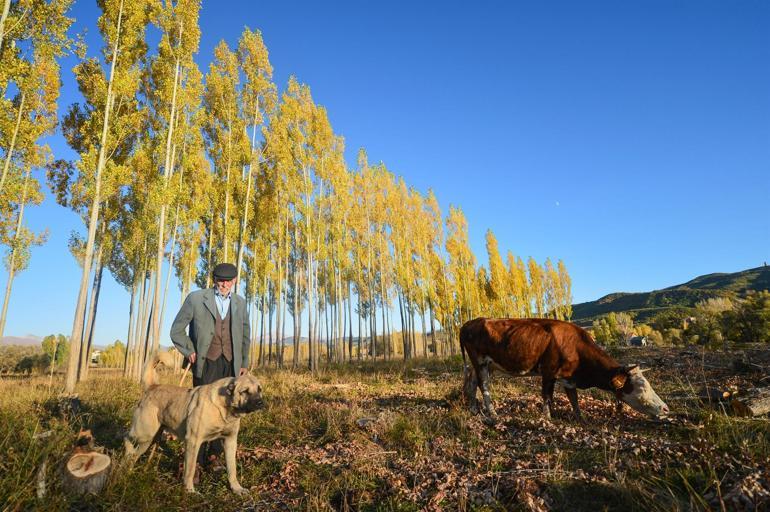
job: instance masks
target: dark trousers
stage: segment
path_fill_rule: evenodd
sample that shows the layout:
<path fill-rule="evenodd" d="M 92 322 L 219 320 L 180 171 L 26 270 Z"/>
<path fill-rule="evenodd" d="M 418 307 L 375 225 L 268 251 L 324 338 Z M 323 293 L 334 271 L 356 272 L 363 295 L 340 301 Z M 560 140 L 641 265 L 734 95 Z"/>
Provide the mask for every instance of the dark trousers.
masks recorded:
<path fill-rule="evenodd" d="M 193 387 L 212 383 L 224 377 L 234 377 L 233 364 L 225 359 L 223 355 L 214 361 L 205 358 L 203 372 L 200 378 L 193 374 Z M 220 456 L 223 452 L 223 439 L 216 439 L 214 441 L 203 443 L 198 454 L 198 463 L 202 465 L 208 464 L 211 456 Z"/>

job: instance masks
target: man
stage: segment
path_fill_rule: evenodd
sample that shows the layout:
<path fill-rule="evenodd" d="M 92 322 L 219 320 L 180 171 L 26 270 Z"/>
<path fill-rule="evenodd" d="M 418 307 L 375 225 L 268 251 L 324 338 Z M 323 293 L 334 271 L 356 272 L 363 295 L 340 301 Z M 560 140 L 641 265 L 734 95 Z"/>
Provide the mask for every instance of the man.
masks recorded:
<path fill-rule="evenodd" d="M 248 372 L 250 336 L 250 329 L 247 305 L 245 299 L 233 292 L 237 271 L 235 266 L 229 263 L 220 263 L 213 269 L 214 288 L 194 291 L 187 296 L 172 325 L 170 335 L 175 346 L 187 359 L 193 367 L 193 387 L 212 383 L 219 379 L 243 375 Z M 221 452 L 221 441 L 207 450 L 201 449 L 199 462 L 209 462 Z M 207 451 L 213 452 L 211 457 L 207 457 Z M 189 336 L 185 331 L 189 324 Z"/>

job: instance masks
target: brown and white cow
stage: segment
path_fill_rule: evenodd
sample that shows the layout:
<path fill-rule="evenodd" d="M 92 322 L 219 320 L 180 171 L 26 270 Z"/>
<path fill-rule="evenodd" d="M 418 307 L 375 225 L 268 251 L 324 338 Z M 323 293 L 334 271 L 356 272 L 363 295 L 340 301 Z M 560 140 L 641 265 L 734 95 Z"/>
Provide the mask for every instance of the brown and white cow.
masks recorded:
<path fill-rule="evenodd" d="M 542 393 L 545 417 L 550 419 L 555 382 L 560 382 L 564 387 L 576 417 L 580 418 L 576 389 L 594 387 L 615 393 L 620 409 L 622 401 L 638 411 L 656 418 L 665 418 L 670 410 L 652 388 L 637 366 L 622 366 L 604 351 L 600 349 L 585 330 L 572 323 L 549 319 L 501 319 L 477 318 L 466 323 L 460 328 L 460 343 L 464 361 L 467 353 L 474 371 L 465 366 L 464 394 L 472 411 L 477 413 L 476 389 L 481 388 L 484 412 L 491 422 L 495 416 L 489 391 L 489 376 L 492 367 L 515 376 L 542 375 Z"/>

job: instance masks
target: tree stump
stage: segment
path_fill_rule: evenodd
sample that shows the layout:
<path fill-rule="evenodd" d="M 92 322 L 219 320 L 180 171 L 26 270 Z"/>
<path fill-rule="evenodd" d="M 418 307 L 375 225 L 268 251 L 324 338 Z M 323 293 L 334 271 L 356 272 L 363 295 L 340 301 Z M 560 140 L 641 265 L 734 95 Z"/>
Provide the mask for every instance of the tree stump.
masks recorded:
<path fill-rule="evenodd" d="M 65 466 L 63 472 L 63 479 L 64 487 L 70 492 L 74 494 L 83 494 L 87 493 L 98 494 L 104 486 L 108 477 L 111 464 L 111 460 L 109 456 L 102 453 L 90 451 L 88 452 L 76 453 L 70 457 Z"/>
<path fill-rule="evenodd" d="M 735 396 L 731 402 L 732 407 L 735 414 L 741 416 L 752 417 L 764 415 L 770 413 L 770 388 L 757 388 L 739 396 Z"/>

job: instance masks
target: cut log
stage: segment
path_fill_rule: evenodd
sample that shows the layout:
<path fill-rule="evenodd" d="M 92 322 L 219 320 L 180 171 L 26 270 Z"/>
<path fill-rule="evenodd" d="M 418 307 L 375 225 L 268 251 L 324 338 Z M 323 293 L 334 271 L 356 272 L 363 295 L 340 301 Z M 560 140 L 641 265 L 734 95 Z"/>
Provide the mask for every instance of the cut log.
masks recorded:
<path fill-rule="evenodd" d="M 733 392 L 730 390 L 713 387 L 706 387 L 699 393 L 698 397 L 702 402 L 714 404 L 725 403 L 731 400 Z"/>
<path fill-rule="evenodd" d="M 759 388 L 746 392 L 740 396 L 736 396 L 731 402 L 732 407 L 735 414 L 741 416 L 752 417 L 764 415 L 770 413 L 770 388 Z"/>
<path fill-rule="evenodd" d="M 68 460 L 64 468 L 64 476 L 63 480 L 64 486 L 70 493 L 77 494 L 83 494 L 87 493 L 98 494 L 104 486 L 108 477 L 111 464 L 111 460 L 109 456 L 105 454 L 97 452 L 86 452 L 84 453 L 76 453 Z"/>

